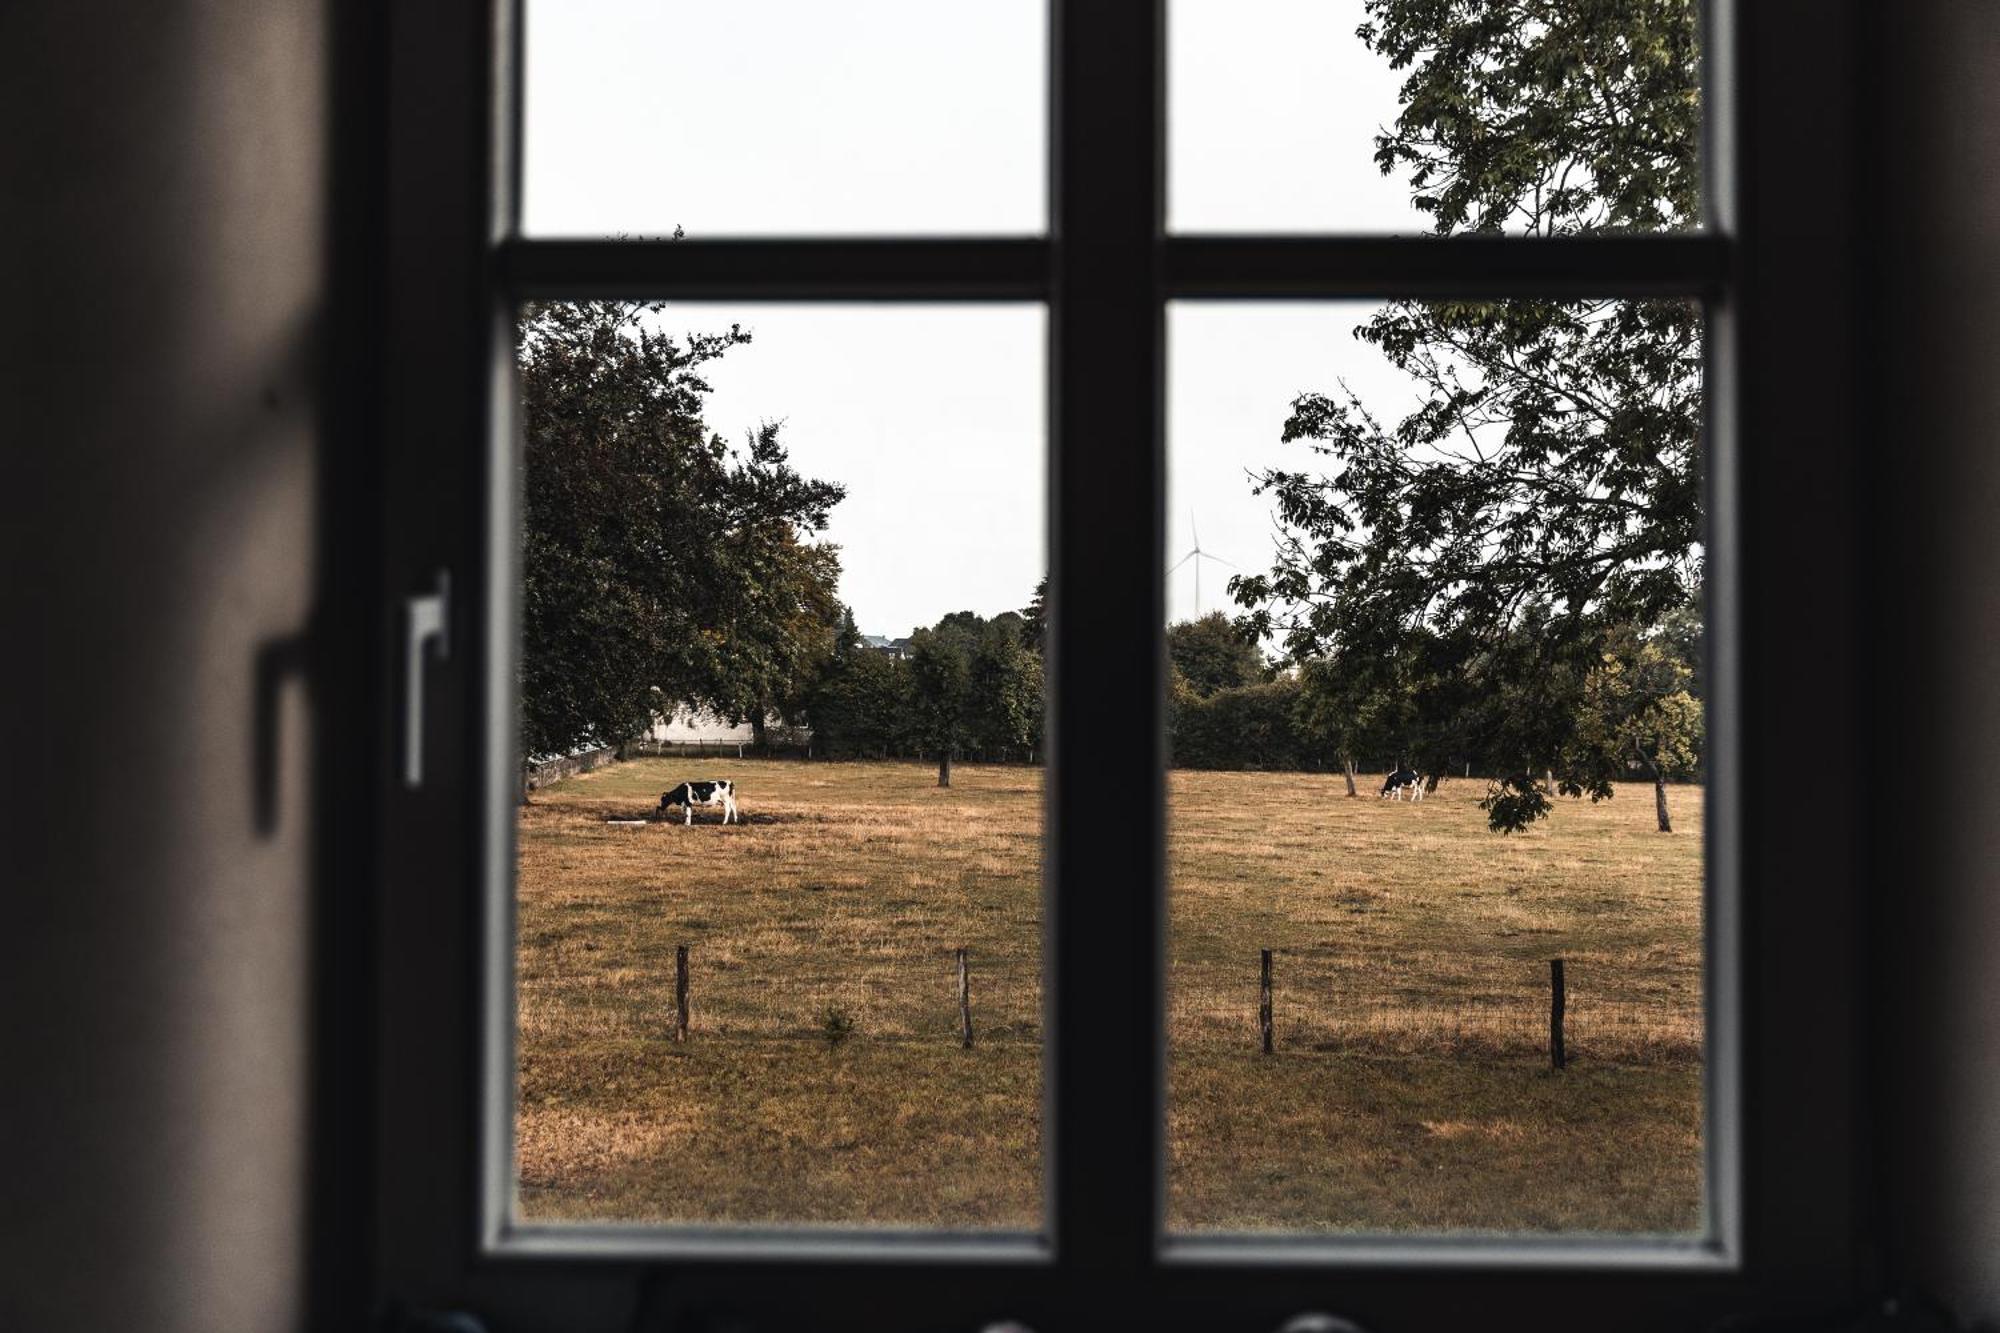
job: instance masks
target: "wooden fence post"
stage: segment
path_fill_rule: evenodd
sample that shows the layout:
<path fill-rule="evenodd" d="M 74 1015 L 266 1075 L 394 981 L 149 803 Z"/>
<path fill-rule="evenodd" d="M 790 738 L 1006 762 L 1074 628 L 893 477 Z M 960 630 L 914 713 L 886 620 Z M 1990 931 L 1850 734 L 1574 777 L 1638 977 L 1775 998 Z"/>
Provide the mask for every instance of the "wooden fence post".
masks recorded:
<path fill-rule="evenodd" d="M 1259 1018 L 1262 1054 L 1269 1055 L 1274 1051 L 1272 988 L 1272 949 L 1261 949 L 1260 972 L 1260 995 Z"/>
<path fill-rule="evenodd" d="M 961 1033 L 961 1049 L 970 1049 L 975 1045 L 970 1006 L 969 973 L 967 949 L 961 947 L 956 950 L 957 978 Z"/>
<path fill-rule="evenodd" d="M 1550 1051 L 1553 1070 L 1562 1071 L 1566 1065 L 1566 1059 L 1564 1027 L 1566 1003 L 1564 960 L 1557 958 L 1550 961 L 1551 992 L 1550 1023 Z"/>
<path fill-rule="evenodd" d="M 686 944 L 676 945 L 675 962 L 675 1031 L 674 1040 L 678 1043 L 683 1043 L 687 1040 L 689 1024 L 689 952 Z"/>

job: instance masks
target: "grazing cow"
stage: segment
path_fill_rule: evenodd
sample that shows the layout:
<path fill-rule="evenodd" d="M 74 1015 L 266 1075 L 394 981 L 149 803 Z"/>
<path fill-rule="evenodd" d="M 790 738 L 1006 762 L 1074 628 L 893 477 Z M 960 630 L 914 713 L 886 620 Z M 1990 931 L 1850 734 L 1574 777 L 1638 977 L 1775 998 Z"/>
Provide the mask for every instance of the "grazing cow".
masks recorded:
<path fill-rule="evenodd" d="M 1380 798 L 1402 800 L 1407 795 L 1411 801 L 1422 801 L 1426 786 L 1418 773 L 1406 768 L 1399 768 L 1386 778 L 1380 793 Z"/>
<path fill-rule="evenodd" d="M 732 781 L 725 779 L 713 781 L 695 781 L 685 782 L 662 794 L 657 811 L 663 817 L 674 804 L 683 807 L 685 814 L 684 825 L 691 824 L 693 808 L 697 805 L 712 807 L 719 806 L 724 810 L 722 823 L 741 822 L 734 799 Z"/>

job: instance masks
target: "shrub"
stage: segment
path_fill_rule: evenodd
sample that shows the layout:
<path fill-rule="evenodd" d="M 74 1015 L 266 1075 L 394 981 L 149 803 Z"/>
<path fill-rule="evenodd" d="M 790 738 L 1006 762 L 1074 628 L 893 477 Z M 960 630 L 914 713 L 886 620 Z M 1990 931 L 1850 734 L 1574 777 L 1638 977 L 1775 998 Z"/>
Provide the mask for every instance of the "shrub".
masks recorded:
<path fill-rule="evenodd" d="M 819 1032 L 830 1050 L 844 1043 L 854 1033 L 855 1023 L 848 1011 L 836 1004 L 829 1004 L 822 1013 Z"/>

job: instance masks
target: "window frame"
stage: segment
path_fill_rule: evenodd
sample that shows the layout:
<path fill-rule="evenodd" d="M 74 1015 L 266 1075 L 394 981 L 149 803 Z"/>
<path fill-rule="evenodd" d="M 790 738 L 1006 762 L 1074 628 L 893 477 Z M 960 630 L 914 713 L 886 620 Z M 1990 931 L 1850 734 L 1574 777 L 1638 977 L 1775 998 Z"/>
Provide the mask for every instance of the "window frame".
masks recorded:
<path fill-rule="evenodd" d="M 1853 413 L 1824 388 L 1828 363 L 1856 358 L 1852 227 L 1810 204 L 1859 192 L 1847 147 L 1860 142 L 1857 100 L 1823 75 L 1857 62 L 1853 14 L 1796 0 L 1716 0 L 1706 22 L 1708 230 L 1699 234 L 1558 239 L 1164 235 L 1164 0 L 1052 0 L 1050 233 L 1036 239 L 561 241 L 516 236 L 517 0 L 443 0 L 395 9 L 388 24 L 380 599 L 382 641 L 400 649 L 402 598 L 454 570 L 453 655 L 427 678 L 429 785 L 408 791 L 395 778 L 396 718 L 378 709 L 372 810 L 380 861 L 368 903 L 374 1076 L 355 1103 L 370 1121 L 373 1289 L 380 1303 L 485 1311 L 498 1327 L 650 1327 L 696 1310 L 740 1312 L 752 1326 L 915 1328 L 1013 1317 L 1045 1332 L 1113 1312 L 1134 1322 L 1271 1329 L 1299 1311 L 1325 1308 L 1379 1327 L 1444 1328 L 1475 1313 L 1487 1326 L 1667 1328 L 1814 1304 L 1846 1306 L 1868 1288 L 1875 1164 L 1864 1134 L 1859 817 L 1851 794 L 1827 797 L 1819 820 L 1784 820 L 1769 790 L 1742 780 L 1830 733 L 1839 751 L 1826 782 L 1862 771 L 1853 587 L 1862 504 Z M 1236 1240 L 1163 1236 L 1165 824 L 1163 710 L 1165 313 L 1167 300 L 1432 296 L 1684 296 L 1707 302 L 1714 753 L 1709 822 L 1710 1179 L 1716 1190 L 1716 1244 L 1662 1246 L 1613 1240 Z M 1046 1238 L 534 1227 L 513 1235 L 495 1212 L 497 1147 L 512 1135 L 511 976 L 489 964 L 512 943 L 511 838 L 514 515 L 511 470 L 496 443 L 510 423 L 514 303 L 521 298 L 612 295 L 708 299 L 1048 302 L 1052 628 L 1045 890 Z M 381 653 L 374 697 L 400 700 L 400 656 Z M 1090 754 L 1065 744 L 1064 715 L 1091 717 Z"/>

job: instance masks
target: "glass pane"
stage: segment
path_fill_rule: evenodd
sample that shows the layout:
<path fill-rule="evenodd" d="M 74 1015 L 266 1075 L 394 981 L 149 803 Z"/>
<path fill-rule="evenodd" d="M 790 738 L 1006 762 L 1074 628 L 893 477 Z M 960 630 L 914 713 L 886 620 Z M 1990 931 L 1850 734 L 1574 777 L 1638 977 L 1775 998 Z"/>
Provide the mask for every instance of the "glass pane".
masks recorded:
<path fill-rule="evenodd" d="M 1696 1233 L 1704 1230 L 1704 722 L 1701 311 L 1685 302 L 1178 305 L 1170 309 L 1170 548 L 1169 1227 L 1180 1232 Z"/>
<path fill-rule="evenodd" d="M 1397 0 L 1168 0 L 1168 227 L 1177 232 L 1571 233 L 1588 230 L 1682 230 L 1699 226 L 1697 0 L 1637 0 L 1608 4 L 1436 4 Z"/>
<path fill-rule="evenodd" d="M 978 4 L 938 4 L 931 0 L 744 0 L 722 5 L 661 0 L 527 0 L 525 18 L 522 221 L 530 235 L 686 235 L 1039 233 L 1046 228 L 1046 4 L 1040 0 L 984 0 Z"/>
<path fill-rule="evenodd" d="M 736 307 L 595 303 L 525 307 L 520 360 L 524 400 L 523 803 L 518 815 L 516 1217 L 529 1222 L 592 1220 L 1039 1229 L 1041 1216 L 1041 595 L 1044 567 L 1044 319 L 1041 307 Z"/>

